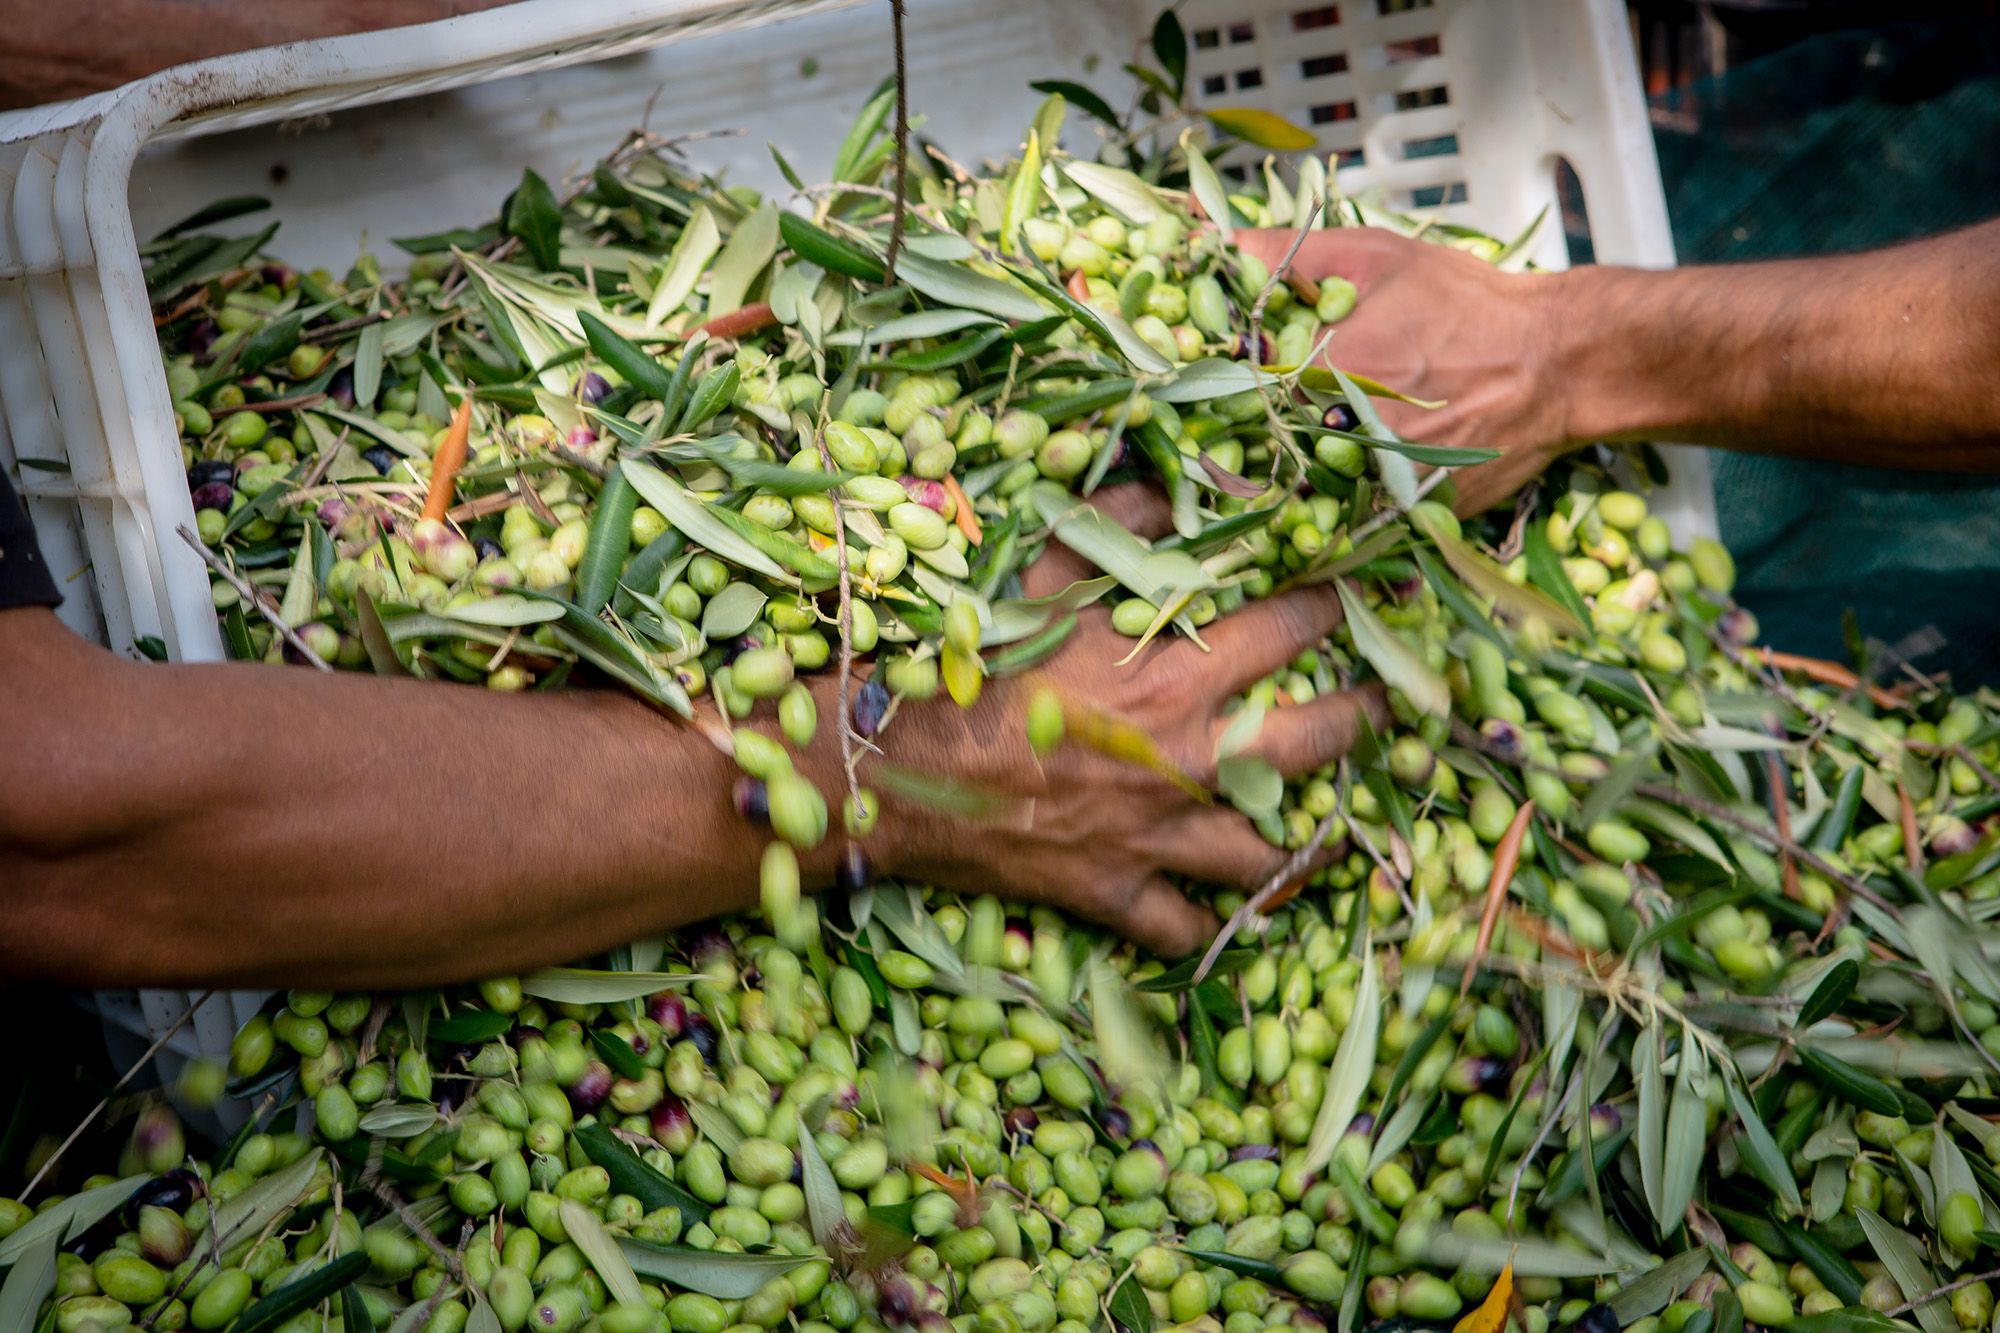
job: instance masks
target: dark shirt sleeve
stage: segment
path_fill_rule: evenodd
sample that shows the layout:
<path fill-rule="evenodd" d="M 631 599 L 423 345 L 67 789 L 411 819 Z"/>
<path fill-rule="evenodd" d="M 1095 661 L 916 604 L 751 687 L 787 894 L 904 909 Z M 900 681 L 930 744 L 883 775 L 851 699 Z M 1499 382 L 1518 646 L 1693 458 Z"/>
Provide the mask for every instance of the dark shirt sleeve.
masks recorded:
<path fill-rule="evenodd" d="M 40 551 L 32 526 L 18 496 L 4 471 L 0 471 L 0 611 L 29 606 L 56 606 L 61 599 Z"/>

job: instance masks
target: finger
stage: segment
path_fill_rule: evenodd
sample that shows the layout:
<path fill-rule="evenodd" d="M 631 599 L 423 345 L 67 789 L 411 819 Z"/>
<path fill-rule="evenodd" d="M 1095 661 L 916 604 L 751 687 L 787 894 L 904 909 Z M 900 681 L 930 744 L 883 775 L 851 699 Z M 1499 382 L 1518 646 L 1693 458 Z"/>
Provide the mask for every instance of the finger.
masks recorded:
<path fill-rule="evenodd" d="M 1191 643 L 1176 644 L 1173 649 L 1198 655 L 1198 670 L 1218 699 L 1232 696 L 1278 670 L 1337 628 L 1343 617 L 1338 593 L 1330 583 L 1300 588 L 1248 604 L 1202 630 L 1211 651 L 1205 654 Z"/>
<path fill-rule="evenodd" d="M 1402 255 L 1403 239 L 1379 228 L 1340 228 L 1317 230 L 1306 237 L 1292 258 L 1291 270 L 1315 281 L 1336 275 L 1345 278 L 1364 290 Z M 1237 248 L 1262 260 L 1268 268 L 1276 269 L 1297 239 L 1296 228 L 1238 229 L 1233 236 Z"/>
<path fill-rule="evenodd" d="M 1160 851 L 1161 862 L 1174 872 L 1211 883 L 1248 892 L 1261 887 L 1282 865 L 1290 854 L 1266 841 L 1242 814 L 1228 807 L 1205 808 L 1178 821 L 1174 835 Z"/>
<path fill-rule="evenodd" d="M 1146 881 L 1117 927 L 1121 932 L 1144 948 L 1161 957 L 1178 958 L 1205 947 L 1222 924 L 1211 911 L 1190 901 L 1163 877 L 1155 876 Z"/>
<path fill-rule="evenodd" d="M 1165 495 L 1157 488 L 1139 481 L 1099 490 L 1085 502 L 1148 542 L 1172 530 L 1171 507 Z M 1058 536 L 1048 542 L 1042 555 L 1023 574 L 1023 592 L 1029 598 L 1053 595 L 1077 581 L 1095 577 L 1099 571 L 1089 561 L 1064 546 Z"/>
<path fill-rule="evenodd" d="M 1321 695 L 1302 704 L 1275 709 L 1266 715 L 1260 733 L 1248 751 L 1264 758 L 1288 778 L 1307 774 L 1347 754 L 1359 736 L 1363 717 L 1378 730 L 1388 725 L 1389 715 L 1385 694 L 1380 683 L 1372 682 L 1356 689 Z"/>

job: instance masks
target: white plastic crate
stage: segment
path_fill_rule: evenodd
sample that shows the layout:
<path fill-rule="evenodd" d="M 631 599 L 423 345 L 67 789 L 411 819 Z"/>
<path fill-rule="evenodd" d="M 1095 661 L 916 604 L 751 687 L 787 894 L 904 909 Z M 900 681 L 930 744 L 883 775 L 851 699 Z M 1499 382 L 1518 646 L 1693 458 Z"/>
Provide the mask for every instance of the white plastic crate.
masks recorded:
<path fill-rule="evenodd" d="M 271 249 L 297 263 L 344 269 L 364 243 L 393 263 L 391 240 L 487 216 L 529 164 L 552 180 L 589 165 L 643 118 L 657 132 L 746 130 L 690 146 L 697 160 L 763 186 L 779 186 L 767 140 L 807 171 L 828 160 L 857 108 L 890 67 L 888 7 L 879 0 L 525 0 L 505 8 L 395 32 L 326 40 L 200 62 L 79 102 L 0 116 L 0 461 L 18 481 L 65 596 L 64 620 L 119 652 L 155 635 L 177 661 L 222 658 L 205 568 L 174 532 L 194 522 L 136 249 L 143 238 L 220 196 L 267 194 L 284 226 Z M 1439 203 L 1442 215 L 1509 235 L 1554 203 L 1557 161 L 1570 162 L 1583 186 L 1596 254 L 1602 261 L 1662 267 L 1674 261 L 1662 194 L 1621 0 L 1285 0 L 1182 0 L 1194 95 L 1209 105 L 1262 105 L 1314 130 L 1348 193 L 1378 186 L 1393 207 Z M 1029 79 L 1078 78 L 1118 99 L 1130 87 L 1116 70 L 1145 46 L 1158 0 L 1044 0 L 1001 7 L 978 0 L 911 0 L 907 34 L 912 110 L 928 117 L 924 133 L 962 158 L 1007 155 L 1038 100 Z M 1673 488 L 1655 503 L 1682 534 L 1714 530 L 1704 456 L 1675 450 Z M 254 996 L 217 997 L 168 1044 L 170 1054 L 219 1053 Z M 195 996 L 153 991 L 109 1006 L 137 1043 L 167 1030 Z M 1547 268 L 1567 263 L 1561 228 L 1550 221 L 1529 252 Z M 1073 113 L 1064 134 L 1072 150 L 1090 152 L 1091 121 Z"/>

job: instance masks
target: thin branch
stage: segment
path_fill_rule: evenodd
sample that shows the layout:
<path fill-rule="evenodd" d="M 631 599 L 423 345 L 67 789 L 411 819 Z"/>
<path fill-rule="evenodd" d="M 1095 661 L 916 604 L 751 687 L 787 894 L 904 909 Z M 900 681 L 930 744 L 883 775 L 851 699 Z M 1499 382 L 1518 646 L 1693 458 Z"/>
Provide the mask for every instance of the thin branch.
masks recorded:
<path fill-rule="evenodd" d="M 1945 1297 L 1957 1291 L 1985 1281 L 2000 1278 L 2000 1268 L 1990 1271 L 1963 1277 L 1912 1300 L 1907 1301 L 1885 1312 L 1886 1316 L 1893 1319 L 1931 1301 Z"/>
<path fill-rule="evenodd" d="M 1306 871 L 1342 813 L 1338 802 L 1335 808 L 1320 820 L 1309 839 L 1291 854 L 1257 891 L 1236 910 L 1216 934 L 1195 972 L 1190 985 L 1197 985 L 1206 978 L 1221 953 L 1242 926 L 1262 911 L 1267 904 Z"/>
<path fill-rule="evenodd" d="M 25 1201 L 67 1151 L 108 1106 L 114 1096 L 122 1090 L 193 1017 L 196 1012 L 216 994 L 212 989 L 203 993 L 167 1030 L 160 1034 L 138 1059 L 118 1080 L 48 1158 L 18 1196 Z"/>
<path fill-rule="evenodd" d="M 885 258 L 885 284 L 894 284 L 896 265 L 903 242 L 907 207 L 908 120 L 907 79 L 904 33 L 904 0 L 891 0 L 892 9 L 896 102 L 894 134 L 896 149 L 895 172 L 895 201 L 891 234 Z"/>
<path fill-rule="evenodd" d="M 333 670 L 266 602 L 256 589 L 233 570 L 217 555 L 206 546 L 194 532 L 183 524 L 175 529 L 185 542 L 254 609 L 268 621 L 274 628 L 309 664 L 322 671 Z"/>

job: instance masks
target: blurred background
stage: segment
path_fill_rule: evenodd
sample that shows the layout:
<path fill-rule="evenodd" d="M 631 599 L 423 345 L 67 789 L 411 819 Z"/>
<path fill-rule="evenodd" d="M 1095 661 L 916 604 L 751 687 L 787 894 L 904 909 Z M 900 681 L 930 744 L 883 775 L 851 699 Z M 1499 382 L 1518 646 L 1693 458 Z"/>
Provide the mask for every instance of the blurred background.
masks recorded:
<path fill-rule="evenodd" d="M 1843 252 L 1912 240 L 2000 215 L 2000 6 L 1988 0 L 1634 0 L 1629 4 L 1678 256 L 1683 265 Z M 1959 684 L 2000 683 L 2000 621 L 1989 608 L 2000 571 L 2000 481 L 1717 454 L 1713 465 L 1722 535 L 1739 560 L 1741 599 L 1759 615 L 1767 640 L 1793 651 L 1844 659 L 1842 619 L 1851 609 L 1863 634 L 1908 652 L 1918 670 L 1949 670 Z M 1964 387 L 1970 394 L 2000 392 L 1990 381 Z M 1573 199 L 1567 217 L 1573 233 L 1580 222 Z"/>

